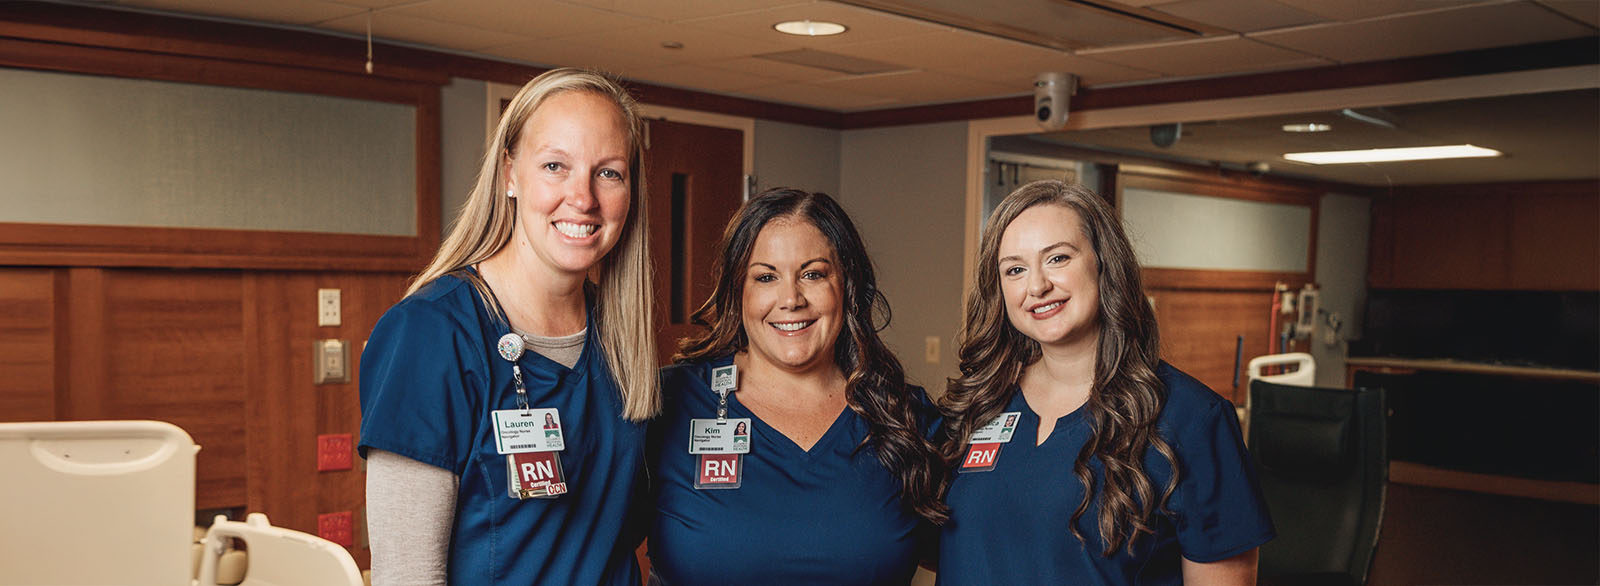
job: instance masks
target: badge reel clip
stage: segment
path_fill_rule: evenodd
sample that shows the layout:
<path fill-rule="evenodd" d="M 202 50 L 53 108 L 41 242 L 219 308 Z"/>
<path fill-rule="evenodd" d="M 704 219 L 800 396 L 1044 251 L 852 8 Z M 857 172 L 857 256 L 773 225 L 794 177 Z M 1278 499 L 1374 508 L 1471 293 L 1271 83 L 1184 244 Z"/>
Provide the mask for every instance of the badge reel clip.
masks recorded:
<path fill-rule="evenodd" d="M 711 375 L 711 390 L 718 395 L 717 419 L 691 419 L 689 453 L 699 456 L 695 473 L 695 489 L 736 489 L 741 486 L 743 466 L 742 457 L 750 450 L 750 418 L 727 418 L 727 396 L 737 388 L 737 368 L 733 365 L 714 368 Z"/>
<path fill-rule="evenodd" d="M 508 333 L 497 341 L 497 351 L 501 357 L 511 363 L 518 408 L 492 411 L 497 452 L 506 456 L 509 495 L 515 499 L 554 498 L 569 491 L 558 454 L 564 449 L 564 439 L 558 410 L 553 408 L 532 409 L 518 361 L 524 353 L 524 340 L 519 334 Z"/>

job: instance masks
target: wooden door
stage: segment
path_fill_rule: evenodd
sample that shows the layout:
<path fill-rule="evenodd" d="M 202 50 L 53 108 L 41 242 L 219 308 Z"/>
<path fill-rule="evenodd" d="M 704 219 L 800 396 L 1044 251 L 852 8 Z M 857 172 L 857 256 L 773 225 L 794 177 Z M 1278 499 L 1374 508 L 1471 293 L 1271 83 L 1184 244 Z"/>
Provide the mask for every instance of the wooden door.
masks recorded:
<path fill-rule="evenodd" d="M 664 365 L 678 348 L 678 340 L 703 330 L 691 323 L 691 315 L 711 295 L 717 275 L 712 274 L 717 248 L 725 226 L 743 202 L 743 133 L 738 130 L 651 119 L 648 123 L 647 148 L 645 155 L 646 187 L 650 194 L 651 250 L 655 268 L 656 314 L 659 360 Z"/>

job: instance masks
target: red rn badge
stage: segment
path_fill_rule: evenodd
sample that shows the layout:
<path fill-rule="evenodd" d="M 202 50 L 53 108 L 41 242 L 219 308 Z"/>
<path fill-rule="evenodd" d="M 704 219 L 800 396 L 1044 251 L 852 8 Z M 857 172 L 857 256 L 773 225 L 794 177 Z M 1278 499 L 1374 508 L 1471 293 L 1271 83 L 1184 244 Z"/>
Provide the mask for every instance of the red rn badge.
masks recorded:
<path fill-rule="evenodd" d="M 742 480 L 742 454 L 700 454 L 696 476 L 695 489 L 730 489 L 739 488 Z"/>
<path fill-rule="evenodd" d="M 558 452 L 530 452 L 507 455 L 510 496 L 520 499 L 535 498 L 552 498 L 567 492 L 568 488 L 565 482 Z"/>
<path fill-rule="evenodd" d="M 998 452 L 1002 443 L 983 443 L 981 444 L 972 444 L 958 471 L 963 472 L 980 472 L 992 470 L 996 466 Z"/>

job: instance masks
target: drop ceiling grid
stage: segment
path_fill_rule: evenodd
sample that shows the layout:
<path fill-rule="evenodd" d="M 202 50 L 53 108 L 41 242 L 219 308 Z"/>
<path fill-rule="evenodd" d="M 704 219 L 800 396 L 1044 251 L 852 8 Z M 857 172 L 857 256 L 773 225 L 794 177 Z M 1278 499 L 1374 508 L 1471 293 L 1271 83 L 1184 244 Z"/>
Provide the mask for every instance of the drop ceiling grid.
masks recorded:
<path fill-rule="evenodd" d="M 469 51 L 480 51 L 494 47 L 529 41 L 529 37 L 453 23 L 387 12 L 368 13 L 364 11 L 357 14 L 320 23 L 319 28 L 337 31 L 355 35 L 365 35 L 370 17 L 372 34 L 377 37 L 433 46 L 452 47 Z"/>
<path fill-rule="evenodd" d="M 397 14 L 499 31 L 535 39 L 552 39 L 614 32 L 640 28 L 657 22 L 652 20 L 547 0 L 429 0 L 395 7 L 378 12 L 378 16 Z"/>
<path fill-rule="evenodd" d="M 363 8 L 318 0 L 289 0 L 270 2 L 260 2 L 248 0 L 138 0 L 126 4 L 143 9 L 282 24 L 304 26 L 365 11 Z"/>
<path fill-rule="evenodd" d="M 1155 10 L 1185 19 L 1192 20 L 1235 32 L 1252 32 L 1324 22 L 1326 18 L 1271 0 L 1183 0 L 1177 2 L 1165 3 L 1149 7 Z"/>
<path fill-rule="evenodd" d="M 1529 2 L 1508 4 L 1480 5 L 1446 10 L 1286 29 L 1253 34 L 1250 38 L 1282 47 L 1319 55 L 1345 63 L 1418 56 L 1557 40 L 1595 34 L 1594 30 Z"/>
<path fill-rule="evenodd" d="M 1593 0 L 1539 0 L 1539 4 L 1593 27 L 1600 28 L 1600 3 Z"/>
<path fill-rule="evenodd" d="M 995 83 L 965 78 L 943 73 L 923 71 L 849 77 L 815 83 L 819 87 L 831 89 L 836 88 L 862 94 L 890 98 L 900 103 L 944 102 L 960 100 L 968 100 L 998 95 L 1031 93 L 1031 87 L 1019 87 L 1009 88 Z"/>
<path fill-rule="evenodd" d="M 792 5 L 728 15 L 679 21 L 687 26 L 703 29 L 716 33 L 754 38 L 800 48 L 827 50 L 831 46 L 884 40 L 949 30 L 949 27 L 833 2 L 816 2 L 800 5 Z M 834 22 L 846 25 L 847 31 L 842 34 L 818 37 L 804 37 L 781 33 L 772 28 L 776 23 L 794 20 L 807 20 Z"/>
<path fill-rule="evenodd" d="M 735 92 L 741 90 L 771 85 L 776 85 L 793 82 L 779 78 L 763 76 L 746 72 L 726 70 L 710 66 L 694 64 L 678 64 L 653 67 L 632 69 L 628 72 L 629 77 L 643 81 L 665 85 L 722 92 Z"/>
<path fill-rule="evenodd" d="M 670 1 L 654 0 L 556 0 L 562 3 L 577 5 L 665 22 L 678 22 L 701 18 L 730 15 L 780 6 L 817 4 L 816 0 L 674 0 Z"/>

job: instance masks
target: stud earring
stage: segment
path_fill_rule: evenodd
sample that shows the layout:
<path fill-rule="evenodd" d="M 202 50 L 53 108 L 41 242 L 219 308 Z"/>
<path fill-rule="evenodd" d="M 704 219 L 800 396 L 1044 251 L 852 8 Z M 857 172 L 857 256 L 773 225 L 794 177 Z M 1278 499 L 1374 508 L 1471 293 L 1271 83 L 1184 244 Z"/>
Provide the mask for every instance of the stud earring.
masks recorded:
<path fill-rule="evenodd" d="M 516 197 L 513 188 L 508 187 L 506 191 L 506 196 L 509 198 L 514 198 Z"/>

